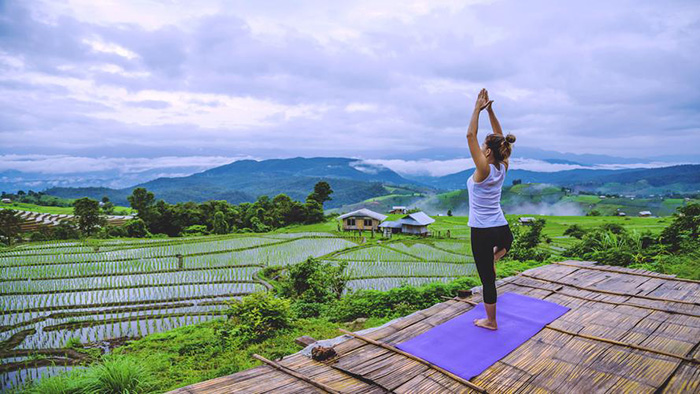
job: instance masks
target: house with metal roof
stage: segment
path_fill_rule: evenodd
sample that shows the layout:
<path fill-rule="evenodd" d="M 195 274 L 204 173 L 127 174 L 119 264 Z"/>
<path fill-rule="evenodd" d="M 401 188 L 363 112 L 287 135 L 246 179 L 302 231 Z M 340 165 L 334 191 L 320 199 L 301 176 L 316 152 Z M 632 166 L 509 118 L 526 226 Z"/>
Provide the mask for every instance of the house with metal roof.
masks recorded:
<path fill-rule="evenodd" d="M 365 208 L 363 208 L 358 210 L 347 213 L 338 217 L 343 222 L 343 231 L 360 231 L 364 230 L 369 231 L 378 231 L 380 223 L 387 218 L 387 216 Z"/>
<path fill-rule="evenodd" d="M 423 212 L 416 212 L 407 215 L 395 221 L 384 221 L 379 227 L 383 229 L 385 236 L 391 233 L 424 234 L 430 233 L 427 226 L 435 221 Z"/>
<path fill-rule="evenodd" d="M 405 214 L 408 212 L 408 208 L 405 206 L 393 206 L 391 210 L 390 209 L 390 213 L 395 214 Z"/>

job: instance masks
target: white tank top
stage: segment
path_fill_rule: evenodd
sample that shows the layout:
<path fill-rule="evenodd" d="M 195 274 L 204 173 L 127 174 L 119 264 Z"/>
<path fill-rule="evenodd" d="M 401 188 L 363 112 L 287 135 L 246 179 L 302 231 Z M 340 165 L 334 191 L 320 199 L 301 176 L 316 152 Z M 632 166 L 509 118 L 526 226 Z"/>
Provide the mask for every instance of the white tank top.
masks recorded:
<path fill-rule="evenodd" d="M 468 178 L 467 185 L 469 200 L 469 212 L 468 225 L 471 227 L 482 228 L 502 226 L 508 224 L 500 205 L 501 194 L 506 172 L 505 165 L 500 162 L 498 170 L 493 164 L 489 164 L 490 168 L 489 176 L 481 182 L 477 183 L 473 180 L 473 174 Z"/>

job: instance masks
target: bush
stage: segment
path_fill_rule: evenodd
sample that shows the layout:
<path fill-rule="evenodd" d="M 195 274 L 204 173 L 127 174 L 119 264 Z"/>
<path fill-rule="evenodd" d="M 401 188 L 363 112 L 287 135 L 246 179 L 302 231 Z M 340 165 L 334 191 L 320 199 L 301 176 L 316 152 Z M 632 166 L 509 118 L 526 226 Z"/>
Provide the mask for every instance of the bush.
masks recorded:
<path fill-rule="evenodd" d="M 582 239 L 586 232 L 582 227 L 576 224 L 570 226 L 564 231 L 564 235 L 567 236 L 571 236 L 578 239 Z"/>
<path fill-rule="evenodd" d="M 671 251 L 675 252 L 683 250 L 690 251 L 696 249 L 700 232 L 700 203 L 692 203 L 679 208 L 674 215 L 673 222 L 663 230 L 660 236 L 660 241 Z"/>
<path fill-rule="evenodd" d="M 102 362 L 85 370 L 75 369 L 69 372 L 50 377 L 44 378 L 28 387 L 26 392 L 43 394 L 52 393 L 60 394 L 71 393 L 79 394 L 86 393 L 147 393 L 154 392 L 154 379 L 148 370 L 136 360 L 125 356 L 116 355 L 104 356 Z"/>
<path fill-rule="evenodd" d="M 639 233 L 635 232 L 629 233 L 623 228 L 619 228 L 615 226 L 604 225 L 586 234 L 581 241 L 575 244 L 570 248 L 566 250 L 564 254 L 571 257 L 581 258 L 597 262 L 608 265 L 627 266 L 633 263 L 639 263 L 651 260 L 653 256 L 659 253 L 659 249 L 654 247 L 654 237 L 649 233 Z"/>
<path fill-rule="evenodd" d="M 504 258 L 510 260 L 524 261 L 531 260 L 542 262 L 551 256 L 551 252 L 537 248 L 543 238 L 542 231 L 546 223 L 545 219 L 538 219 L 529 226 L 511 225 L 511 231 L 513 232 L 514 240 L 510 249 Z"/>
<path fill-rule="evenodd" d="M 124 226 L 126 232 L 129 237 L 142 238 L 150 236 L 150 232 L 149 232 L 145 222 L 140 218 L 135 218 L 137 219 L 132 219 L 126 222 Z"/>
<path fill-rule="evenodd" d="M 115 238 L 128 237 L 129 235 L 126 228 L 124 226 L 108 225 L 101 229 L 100 233 L 103 234 L 105 238 L 111 238 L 109 237 Z"/>
<path fill-rule="evenodd" d="M 95 368 L 90 370 L 88 383 L 85 388 L 85 392 L 92 393 L 142 393 L 151 391 L 152 383 L 152 378 L 144 366 L 135 360 L 124 356 L 108 356 L 105 361 Z"/>
<path fill-rule="evenodd" d="M 332 321 L 350 321 L 360 317 L 394 318 L 407 315 L 415 311 L 427 308 L 439 302 L 444 302 L 443 296 L 454 297 L 459 289 L 468 289 L 480 285 L 479 279 L 474 277 L 463 277 L 448 283 L 436 282 L 417 287 L 411 286 L 404 286 L 384 291 L 366 289 L 347 294 L 340 300 L 330 305 L 326 316 Z"/>
<path fill-rule="evenodd" d="M 233 300 L 229 309 L 225 312 L 228 317 L 230 322 L 234 324 L 233 330 L 233 334 L 238 336 L 245 342 L 259 342 L 275 335 L 277 331 L 290 327 L 291 321 L 291 316 L 290 301 L 285 299 L 277 298 L 267 292 L 257 292 L 242 298 L 242 300 Z"/>
<path fill-rule="evenodd" d="M 181 232 L 182 237 L 183 236 L 194 236 L 207 235 L 208 233 L 207 227 L 204 225 L 192 225 L 187 227 Z"/>
<path fill-rule="evenodd" d="M 54 239 L 60 240 L 75 239 L 80 238 L 80 234 L 77 228 L 71 223 L 67 221 L 61 221 L 58 225 L 54 226 L 51 232 L 51 238 Z"/>
<path fill-rule="evenodd" d="M 324 304 L 340 298 L 347 284 L 348 278 L 345 272 L 348 262 L 340 262 L 336 265 L 309 257 L 308 260 L 289 266 L 286 274 L 279 279 L 276 289 L 279 295 L 304 304 L 294 308 L 295 312 L 299 313 L 298 317 L 310 317 L 317 316 L 324 308 L 320 306 L 309 306 L 314 303 Z"/>

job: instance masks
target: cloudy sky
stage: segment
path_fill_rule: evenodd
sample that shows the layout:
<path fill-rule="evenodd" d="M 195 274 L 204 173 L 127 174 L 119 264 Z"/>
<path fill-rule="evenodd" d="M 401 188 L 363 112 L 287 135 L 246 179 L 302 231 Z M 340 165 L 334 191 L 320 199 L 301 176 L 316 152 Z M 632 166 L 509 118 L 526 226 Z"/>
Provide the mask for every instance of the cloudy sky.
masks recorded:
<path fill-rule="evenodd" d="M 107 0 L 0 1 L 0 170 L 62 172 L 118 169 L 124 171 L 207 168 L 242 158 L 344 156 L 371 159 L 405 158 L 419 150 L 466 147 L 465 132 L 475 96 L 482 87 L 488 88 L 503 127 L 518 136 L 517 146 L 576 153 L 645 158 L 696 154 L 700 141 L 700 3 L 696 1 L 456 1 L 424 0 L 331 2 L 323 1 L 203 1 Z M 484 133 L 490 128 L 485 118 L 481 125 Z"/>

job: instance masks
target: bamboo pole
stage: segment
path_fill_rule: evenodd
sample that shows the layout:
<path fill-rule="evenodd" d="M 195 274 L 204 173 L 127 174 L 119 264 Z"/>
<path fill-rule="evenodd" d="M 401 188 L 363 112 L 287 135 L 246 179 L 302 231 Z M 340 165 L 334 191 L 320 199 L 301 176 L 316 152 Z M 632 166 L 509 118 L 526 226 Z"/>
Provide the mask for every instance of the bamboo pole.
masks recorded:
<path fill-rule="evenodd" d="M 283 372 L 312 385 L 328 393 L 335 394 L 341 394 L 341 392 L 334 389 L 322 383 L 313 380 L 278 363 L 257 354 L 253 354 L 252 357 L 269 365 Z"/>
<path fill-rule="evenodd" d="M 349 331 L 340 328 L 339 330 L 343 333 L 362 340 L 376 346 L 378 346 L 404 356 L 421 363 L 446 375 L 458 382 L 481 393 L 488 393 L 485 389 L 436 365 L 433 364 L 423 359 L 401 350 L 395 347 Z"/>
<path fill-rule="evenodd" d="M 692 305 L 700 305 L 700 303 L 696 302 L 680 300 L 674 300 L 657 297 L 639 295 L 635 295 L 592 288 L 580 286 L 564 282 L 541 278 L 530 275 L 521 272 L 520 276 L 526 277 L 537 280 L 568 286 L 576 288 L 583 290 L 608 294 L 627 297 L 641 298 L 646 299 L 657 301 L 668 302 L 672 302 L 685 304 Z"/>
<path fill-rule="evenodd" d="M 700 281 L 696 280 L 682 278 L 672 277 L 667 277 L 650 274 L 634 272 L 627 272 L 608 268 L 595 266 L 585 266 L 579 265 L 563 262 L 554 262 L 553 264 L 572 267 L 583 269 L 597 270 L 600 271 L 617 273 L 621 274 L 648 277 L 652 278 L 668 280 L 677 281 L 700 284 Z"/>
<path fill-rule="evenodd" d="M 577 333 L 548 325 L 543 328 L 545 328 L 560 332 L 565 334 L 579 337 L 593 340 L 636 349 L 675 358 L 692 363 L 700 363 L 700 360 L 698 360 L 680 355 L 642 346 L 627 342 L 623 342 L 606 338 Z"/>

